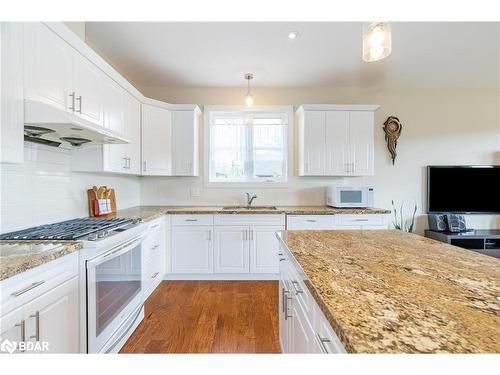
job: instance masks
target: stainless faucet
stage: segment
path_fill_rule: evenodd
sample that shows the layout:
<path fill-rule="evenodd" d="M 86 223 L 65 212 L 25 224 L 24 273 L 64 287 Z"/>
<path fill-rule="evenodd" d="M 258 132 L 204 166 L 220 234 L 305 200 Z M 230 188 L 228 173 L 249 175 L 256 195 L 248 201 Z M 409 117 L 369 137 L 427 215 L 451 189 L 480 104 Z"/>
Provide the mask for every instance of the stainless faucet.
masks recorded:
<path fill-rule="evenodd" d="M 257 195 L 253 194 L 251 196 L 250 193 L 246 192 L 245 195 L 246 193 L 247 203 L 247 207 L 250 207 L 253 201 L 253 200 L 257 198 Z"/>

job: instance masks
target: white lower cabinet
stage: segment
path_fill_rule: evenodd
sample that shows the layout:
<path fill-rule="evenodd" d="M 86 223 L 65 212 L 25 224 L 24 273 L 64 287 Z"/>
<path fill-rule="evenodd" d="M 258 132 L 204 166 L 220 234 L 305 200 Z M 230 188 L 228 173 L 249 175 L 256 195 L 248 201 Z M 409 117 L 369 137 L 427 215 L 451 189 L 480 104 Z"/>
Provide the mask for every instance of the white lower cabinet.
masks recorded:
<path fill-rule="evenodd" d="M 249 265 L 249 228 L 245 226 L 222 226 L 214 228 L 214 273 L 248 273 L 250 268 Z"/>
<path fill-rule="evenodd" d="M 389 214 L 339 214 L 337 215 L 287 215 L 287 230 L 357 230 L 355 229 L 371 230 L 388 229 L 389 223 Z"/>
<path fill-rule="evenodd" d="M 287 249 L 281 248 L 279 253 L 280 257 L 279 294 L 279 328 L 281 349 L 283 353 L 322 353 L 326 354 L 345 353 L 344 347 L 326 319 L 300 276 L 301 272 L 296 269 L 290 254 Z"/>
<path fill-rule="evenodd" d="M 151 294 L 160 283 L 165 273 L 166 261 L 166 231 L 165 218 L 162 217 L 147 224 L 147 234 L 144 240 L 142 248 L 142 284 L 143 294 L 145 299 Z"/>
<path fill-rule="evenodd" d="M 213 226 L 204 226 L 188 225 L 186 226 L 172 226 L 171 239 L 172 244 L 171 248 L 172 260 L 172 272 L 182 274 L 213 273 Z"/>
<path fill-rule="evenodd" d="M 252 278 L 276 279 L 279 271 L 278 257 L 279 243 L 275 235 L 277 231 L 284 230 L 284 215 L 234 215 L 184 215 L 172 215 L 171 238 L 171 266 L 172 274 L 202 274 L 196 278 Z"/>
<path fill-rule="evenodd" d="M 31 353 L 37 352 L 50 353 L 79 353 L 79 305 L 78 254 L 74 253 L 5 280 L 0 283 L 2 291 L 2 314 L 0 318 L 0 342 L 4 344 L 6 352 Z M 5 343 L 7 338 L 11 343 Z"/>

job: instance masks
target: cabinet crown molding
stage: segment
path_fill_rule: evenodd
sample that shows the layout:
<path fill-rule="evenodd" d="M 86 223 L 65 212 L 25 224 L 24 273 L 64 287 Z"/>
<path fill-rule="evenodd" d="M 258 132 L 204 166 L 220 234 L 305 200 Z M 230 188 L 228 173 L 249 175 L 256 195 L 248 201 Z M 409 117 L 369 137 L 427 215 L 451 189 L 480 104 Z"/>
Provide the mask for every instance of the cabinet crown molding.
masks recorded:
<path fill-rule="evenodd" d="M 376 111 L 380 107 L 379 105 L 359 104 L 303 104 L 298 107 L 297 112 L 308 111 Z"/>

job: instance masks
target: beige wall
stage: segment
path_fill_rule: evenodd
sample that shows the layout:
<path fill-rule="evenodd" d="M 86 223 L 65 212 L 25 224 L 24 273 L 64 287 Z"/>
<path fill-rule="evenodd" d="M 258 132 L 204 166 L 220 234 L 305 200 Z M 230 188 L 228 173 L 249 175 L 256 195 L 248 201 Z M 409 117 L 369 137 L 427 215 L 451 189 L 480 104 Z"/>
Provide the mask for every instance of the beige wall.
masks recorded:
<path fill-rule="evenodd" d="M 64 22 L 65 25 L 72 31 L 81 39 L 85 42 L 86 36 L 85 22 Z"/>
<path fill-rule="evenodd" d="M 392 198 L 396 203 L 405 202 L 408 213 L 415 202 L 419 208 L 419 213 L 425 212 L 425 166 L 431 164 L 490 164 L 500 162 L 500 114 L 499 110 L 500 90 L 392 90 L 376 91 L 351 89 L 319 88 L 254 88 L 253 92 L 257 105 L 321 103 L 352 104 L 378 104 L 381 108 L 376 112 L 375 151 L 375 176 L 350 178 L 343 180 L 353 184 L 369 184 L 375 186 L 375 206 L 389 208 Z M 242 202 L 244 189 L 204 188 L 203 178 L 182 178 L 148 177 L 141 180 L 141 204 L 231 204 Z M 258 204 L 311 204 L 318 205 L 324 203 L 324 186 L 331 183 L 342 182 L 342 178 L 311 178 L 293 176 L 290 187 L 279 189 L 272 188 L 250 189 L 259 195 Z M 239 105 L 243 102 L 244 88 L 164 88 L 145 87 L 140 88 L 146 96 L 174 103 L 221 104 Z M 381 125 L 389 115 L 398 116 L 403 123 L 403 132 L 398 144 L 398 157 L 394 167 L 390 162 Z M 470 225 L 479 228 L 500 228 L 500 216 L 474 215 L 467 218 Z M 417 231 L 421 233 L 427 224 L 425 216 L 420 216 L 417 222 Z M 191 197 L 191 188 L 199 189 L 201 197 Z"/>

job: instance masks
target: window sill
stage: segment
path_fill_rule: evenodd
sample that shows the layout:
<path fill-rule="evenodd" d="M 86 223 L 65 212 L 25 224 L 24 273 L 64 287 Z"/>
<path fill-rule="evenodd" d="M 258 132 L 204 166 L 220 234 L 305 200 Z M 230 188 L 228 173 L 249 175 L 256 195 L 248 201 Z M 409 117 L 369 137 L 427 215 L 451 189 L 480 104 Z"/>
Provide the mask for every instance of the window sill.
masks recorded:
<path fill-rule="evenodd" d="M 286 188 L 290 186 L 290 184 L 288 181 L 278 182 L 207 182 L 203 185 L 208 188 L 232 188 L 236 189 L 249 188 L 259 189 L 274 188 Z"/>

